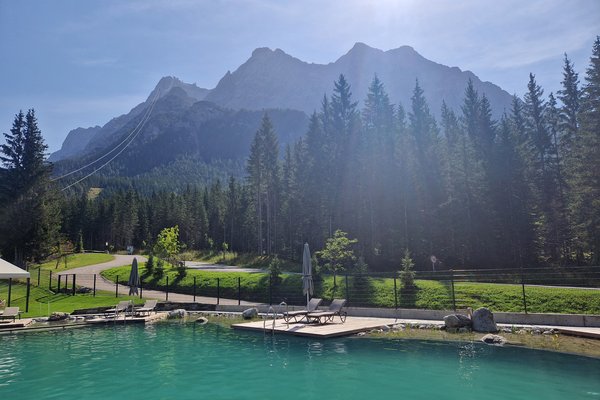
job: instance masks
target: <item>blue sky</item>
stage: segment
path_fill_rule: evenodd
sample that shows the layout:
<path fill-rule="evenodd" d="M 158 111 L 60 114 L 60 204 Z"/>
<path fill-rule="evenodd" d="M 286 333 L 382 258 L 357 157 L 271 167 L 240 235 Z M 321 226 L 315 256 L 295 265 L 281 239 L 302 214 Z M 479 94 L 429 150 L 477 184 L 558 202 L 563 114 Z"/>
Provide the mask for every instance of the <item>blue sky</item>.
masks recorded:
<path fill-rule="evenodd" d="M 473 71 L 480 78 L 497 84 L 511 93 L 522 95 L 526 88 L 529 72 L 535 73 L 546 94 L 560 88 L 564 52 L 568 54 L 583 79 L 595 37 L 600 34 L 600 0 L 550 0 L 465 1 L 379 0 L 286 1 L 266 0 L 231 1 L 221 0 L 142 0 L 136 1 L 84 0 L 0 0 L 0 132 L 8 132 L 16 111 L 32 107 L 36 109 L 42 131 L 51 151 L 57 150 L 70 129 L 103 124 L 144 100 L 162 76 L 172 75 L 207 88 L 213 88 L 228 69 L 233 71 L 248 58 L 255 47 L 279 48 L 306 62 L 325 63 L 335 61 L 359 41 L 384 50 L 410 45 L 427 58 L 443 64 Z"/>

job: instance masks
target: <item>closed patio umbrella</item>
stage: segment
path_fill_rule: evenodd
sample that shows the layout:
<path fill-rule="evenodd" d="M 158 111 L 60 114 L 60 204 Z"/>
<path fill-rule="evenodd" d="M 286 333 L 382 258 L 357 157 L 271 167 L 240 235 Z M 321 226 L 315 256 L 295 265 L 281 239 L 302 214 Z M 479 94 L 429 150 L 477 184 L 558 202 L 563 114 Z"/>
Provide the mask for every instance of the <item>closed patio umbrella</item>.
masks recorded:
<path fill-rule="evenodd" d="M 313 289 L 312 269 L 310 252 L 308 243 L 304 243 L 303 256 L 302 278 L 303 292 L 306 296 L 307 302 L 307 308 L 310 299 L 309 296 L 313 294 L 314 287 Z"/>
<path fill-rule="evenodd" d="M 134 258 L 132 264 L 131 272 L 130 275 L 128 283 L 129 287 L 129 294 L 130 296 L 135 294 L 136 296 L 138 293 L 138 288 L 140 284 L 140 279 L 139 275 L 137 258 Z"/>

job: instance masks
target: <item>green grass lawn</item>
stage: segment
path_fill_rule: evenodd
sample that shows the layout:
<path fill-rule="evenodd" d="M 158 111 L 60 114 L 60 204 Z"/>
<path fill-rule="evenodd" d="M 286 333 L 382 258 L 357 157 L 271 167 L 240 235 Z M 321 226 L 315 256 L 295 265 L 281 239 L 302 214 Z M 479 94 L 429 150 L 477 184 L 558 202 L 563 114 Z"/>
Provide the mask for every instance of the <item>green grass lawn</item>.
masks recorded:
<path fill-rule="evenodd" d="M 104 253 L 82 253 L 80 254 L 71 254 L 66 257 L 67 261 L 65 266 L 65 260 L 61 256 L 57 267 L 57 260 L 52 260 L 39 265 L 32 266 L 34 269 L 39 267 L 44 270 L 62 271 L 80 267 L 112 261 L 114 256 Z"/>
<path fill-rule="evenodd" d="M 343 276 L 337 276 L 337 287 L 333 283 L 333 277 L 325 276 L 315 282 L 315 297 L 321 297 L 327 300 L 343 297 L 348 299 L 353 306 L 377 307 L 393 308 L 397 305 L 402 308 L 440 309 L 453 309 L 451 284 L 447 282 L 424 280 L 416 280 L 416 290 L 403 290 L 398 280 L 396 293 L 394 289 L 394 280 L 390 278 L 365 278 L 349 277 L 347 281 Z M 250 301 L 269 302 L 269 276 L 263 273 L 215 272 L 208 271 L 188 270 L 186 277 L 178 277 L 176 269 L 167 268 L 164 278 L 158 279 L 145 275 L 145 263 L 140 263 L 140 270 L 144 287 L 165 290 L 168 276 L 169 280 L 169 291 L 192 294 L 194 277 L 196 278 L 196 295 L 201 296 L 217 297 L 217 277 L 219 281 L 219 296 L 227 298 L 238 299 L 238 278 L 240 285 L 240 299 Z M 526 286 L 527 311 L 533 313 L 567 313 L 600 314 L 600 290 L 595 290 Z M 521 285 L 482 283 L 458 282 L 455 285 L 455 300 L 457 308 L 471 307 L 474 309 L 485 306 L 496 312 L 524 312 L 522 289 Z M 280 282 L 272 286 L 270 295 L 272 303 L 278 303 L 283 300 L 290 304 L 302 304 L 301 278 L 300 274 L 282 274 Z M 124 266 L 103 271 L 103 276 L 114 282 L 118 274 L 120 283 L 127 283 L 130 267 Z"/>
<path fill-rule="evenodd" d="M 264 255 L 264 256 L 248 253 L 226 252 L 223 256 L 223 252 L 206 251 L 204 252 L 199 252 L 187 253 L 185 254 L 188 259 L 192 259 L 196 261 L 201 261 L 216 264 L 232 265 L 244 268 L 254 268 L 267 269 L 273 258 L 274 257 Z M 301 262 L 293 262 L 279 258 L 282 271 L 293 272 L 301 272 Z"/>
<path fill-rule="evenodd" d="M 40 265 L 41 270 L 38 288 L 38 273 L 35 265 L 30 268 L 31 278 L 29 312 L 25 314 L 26 304 L 26 287 L 25 280 L 13 281 L 11 293 L 11 306 L 19 306 L 23 317 L 47 316 L 49 312 L 57 311 L 70 312 L 80 309 L 115 305 L 120 300 L 130 299 L 126 297 L 116 299 L 113 292 L 106 292 L 96 291 L 96 298 L 91 294 L 79 294 L 72 296 L 62 293 L 54 293 L 57 288 L 57 281 L 56 274 L 60 272 L 74 268 L 106 262 L 115 259 L 112 255 L 100 253 L 69 254 L 66 269 L 63 260 L 56 270 L 56 261 L 50 261 Z M 8 281 L 2 280 L 0 284 L 0 299 L 7 300 L 8 294 Z M 52 272 L 52 287 L 53 291 L 49 290 L 50 278 L 50 272 Z"/>
<path fill-rule="evenodd" d="M 129 299 L 134 300 L 136 304 L 143 303 L 143 300 L 135 297 L 119 296 L 119 298 L 115 298 L 114 292 L 105 292 L 97 291 L 95 298 L 90 294 L 79 294 L 73 296 L 62 293 L 54 293 L 42 287 L 38 287 L 31 285 L 30 290 L 29 312 L 25 314 L 26 306 L 26 285 L 22 283 L 13 283 L 11 294 L 11 306 L 18 306 L 23 313 L 21 317 L 27 317 L 48 316 L 50 312 L 59 311 L 70 313 L 77 309 L 81 309 L 115 305 L 120 301 Z M 8 281 L 0 281 L 0 298 L 6 299 L 8 292 Z"/>

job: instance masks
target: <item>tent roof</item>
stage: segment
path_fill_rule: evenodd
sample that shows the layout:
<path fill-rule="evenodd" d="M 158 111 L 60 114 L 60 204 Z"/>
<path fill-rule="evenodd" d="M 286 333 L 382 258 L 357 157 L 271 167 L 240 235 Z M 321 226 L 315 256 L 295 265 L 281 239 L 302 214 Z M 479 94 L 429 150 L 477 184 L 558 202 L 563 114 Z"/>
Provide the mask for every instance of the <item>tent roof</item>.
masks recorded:
<path fill-rule="evenodd" d="M 0 279 L 19 278 L 30 278 L 30 273 L 0 258 Z"/>

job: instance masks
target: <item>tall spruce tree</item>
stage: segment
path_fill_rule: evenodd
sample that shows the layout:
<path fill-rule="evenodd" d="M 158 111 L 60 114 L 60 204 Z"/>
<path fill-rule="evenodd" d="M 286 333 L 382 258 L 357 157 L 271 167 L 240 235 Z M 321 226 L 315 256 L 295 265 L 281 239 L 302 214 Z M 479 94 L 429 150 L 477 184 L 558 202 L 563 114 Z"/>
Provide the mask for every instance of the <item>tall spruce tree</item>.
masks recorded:
<path fill-rule="evenodd" d="M 256 134 L 251 146 L 250 156 L 248 162 L 248 169 L 249 179 L 255 193 L 255 202 L 258 250 L 259 254 L 263 253 L 272 254 L 275 250 L 277 234 L 277 217 L 279 213 L 279 191 L 280 181 L 279 158 L 279 148 L 277 136 L 270 119 L 265 113 L 260 127 Z"/>
<path fill-rule="evenodd" d="M 566 157 L 572 154 L 571 149 L 573 141 L 577 134 L 579 127 L 578 118 L 580 102 L 580 95 L 578 75 L 573 66 L 565 53 L 564 61 L 562 87 L 558 92 L 558 98 L 562 104 L 559 111 L 559 137 L 558 150 L 562 158 Z"/>
<path fill-rule="evenodd" d="M 411 100 L 411 111 L 409 115 L 409 129 L 414 145 L 414 157 L 411 166 L 411 174 L 417 201 L 418 223 L 412 225 L 417 229 L 416 236 L 420 241 L 413 247 L 415 255 L 423 259 L 431 255 L 440 248 L 440 240 L 442 233 L 435 228 L 439 219 L 440 206 L 443 202 L 443 187 L 439 162 L 440 158 L 437 125 L 430 111 L 422 89 L 417 79 Z"/>
<path fill-rule="evenodd" d="M 574 141 L 574 151 L 577 155 L 574 164 L 572 179 L 572 195 L 571 206 L 574 222 L 574 230 L 577 236 L 577 240 L 580 244 L 577 253 L 579 262 L 587 262 L 597 266 L 600 262 L 600 35 L 594 43 L 589 65 L 586 70 L 585 81 L 582 92 L 581 107 L 579 115 L 580 127 Z M 586 252 L 589 256 L 585 256 Z"/>
<path fill-rule="evenodd" d="M 45 151 L 47 147 L 44 143 L 42 135 L 37 123 L 34 110 L 30 109 L 25 116 L 21 111 L 16 115 L 10 134 L 4 134 L 6 142 L 0 149 L 3 166 L 0 173 L 2 183 L 0 198 L 0 220 L 4 221 L 0 230 L 0 248 L 3 256 L 21 265 L 28 260 L 39 260 L 48 255 L 57 241 L 60 224 L 60 213 L 57 194 L 50 180 L 51 166 L 45 163 Z"/>
<path fill-rule="evenodd" d="M 546 103 L 543 99 L 543 90 L 537 83 L 534 75 L 530 74 L 528 86 L 528 91 L 525 96 L 525 111 L 528 142 L 531 156 L 528 160 L 531 182 L 535 196 L 535 211 L 537 215 L 537 224 L 538 230 L 537 239 L 541 250 L 540 261 L 545 262 L 551 262 L 558 261 L 562 244 L 559 239 L 560 224 L 556 213 L 557 182 L 554 172 L 553 161 L 552 141 L 547 118 L 548 109 Z"/>
<path fill-rule="evenodd" d="M 366 234 L 365 240 L 358 241 L 363 246 L 367 246 L 369 250 L 362 249 L 369 265 L 379 262 L 378 258 L 386 251 L 389 258 L 389 246 L 383 246 L 384 238 L 390 231 L 391 216 L 394 212 L 395 206 L 391 196 L 386 195 L 386 188 L 390 188 L 396 178 L 390 173 L 395 164 L 394 153 L 396 138 L 396 132 L 394 128 L 394 108 L 390 101 L 382 82 L 375 76 L 370 85 L 362 112 L 363 120 L 362 133 L 357 157 L 360 163 L 360 170 L 356 171 L 359 179 L 357 185 L 358 204 L 360 204 L 359 217 L 360 231 Z"/>

